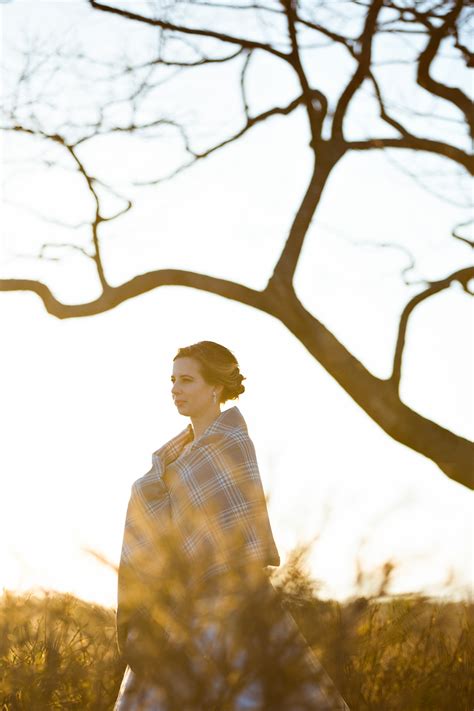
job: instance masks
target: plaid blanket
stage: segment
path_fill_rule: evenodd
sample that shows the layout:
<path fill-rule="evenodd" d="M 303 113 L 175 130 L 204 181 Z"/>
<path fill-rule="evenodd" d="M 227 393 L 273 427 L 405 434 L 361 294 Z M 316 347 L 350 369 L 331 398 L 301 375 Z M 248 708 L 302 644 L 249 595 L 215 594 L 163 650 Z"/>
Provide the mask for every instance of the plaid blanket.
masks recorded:
<path fill-rule="evenodd" d="M 278 566 L 280 561 L 268 518 L 267 507 L 253 444 L 249 436 L 244 418 L 236 406 L 222 412 L 195 442 L 191 425 L 153 453 L 151 470 L 133 484 L 127 511 L 118 581 L 117 637 L 119 649 L 123 653 L 131 620 L 147 614 L 147 606 L 137 591 L 164 589 L 176 565 L 186 563 L 186 593 L 204 582 L 238 566 Z"/>

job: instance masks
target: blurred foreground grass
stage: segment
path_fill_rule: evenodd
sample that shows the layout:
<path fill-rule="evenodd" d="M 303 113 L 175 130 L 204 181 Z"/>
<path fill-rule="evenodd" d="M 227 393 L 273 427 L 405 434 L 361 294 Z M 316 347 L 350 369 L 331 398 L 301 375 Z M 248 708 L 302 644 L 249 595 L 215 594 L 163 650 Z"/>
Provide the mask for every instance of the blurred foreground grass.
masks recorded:
<path fill-rule="evenodd" d="M 319 600 L 311 583 L 296 566 L 291 567 L 274 583 L 282 592 L 283 603 L 293 614 L 305 636 L 353 711 L 471 711 L 474 707 L 474 646 L 473 635 L 474 603 L 435 601 L 416 595 L 392 597 L 380 593 L 343 603 Z M 0 599 L 0 710 L 42 711 L 48 709 L 111 711 L 125 669 L 116 652 L 114 611 L 85 602 L 72 596 L 52 592 L 41 595 L 16 595 L 6 591 Z"/>

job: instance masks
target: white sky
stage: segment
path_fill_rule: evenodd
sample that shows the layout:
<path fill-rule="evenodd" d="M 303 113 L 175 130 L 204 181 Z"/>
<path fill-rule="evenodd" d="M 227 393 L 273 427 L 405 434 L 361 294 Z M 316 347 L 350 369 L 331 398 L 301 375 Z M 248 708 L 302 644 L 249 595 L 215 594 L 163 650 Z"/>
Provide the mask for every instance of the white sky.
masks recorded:
<path fill-rule="evenodd" d="M 353 593 L 358 558 L 368 572 L 390 559 L 397 564 L 392 590 L 466 593 L 472 576 L 472 494 L 443 475 L 432 462 L 389 439 L 341 389 L 279 322 L 250 308 L 193 290 L 168 286 L 93 318 L 58 321 L 47 314 L 37 296 L 21 293 L 0 295 L 2 346 L 0 429 L 0 586 L 17 589 L 40 586 L 66 590 L 113 606 L 115 599 L 115 574 L 83 551 L 88 547 L 116 563 L 119 557 L 125 508 L 132 482 L 150 469 L 152 452 L 188 423 L 176 413 L 169 392 L 170 363 L 178 347 L 205 339 L 216 340 L 233 349 L 247 378 L 247 390 L 238 403 L 256 446 L 275 536 L 283 556 L 298 542 L 317 537 L 310 563 L 312 572 L 322 582 L 324 594 L 342 597 Z M 103 244 L 107 274 L 114 285 L 152 267 L 175 266 L 215 274 L 261 288 L 269 276 L 308 177 L 309 161 L 303 113 L 255 130 L 247 138 L 157 189 L 133 190 L 124 183 L 138 174 L 154 175 L 173 160 L 174 141 L 141 147 L 137 140 L 102 139 L 85 146 L 81 156 L 96 171 L 136 199 L 134 210 L 105 229 Z M 397 242 L 416 253 L 419 277 L 437 278 L 468 263 L 469 248 L 448 238 L 452 226 L 460 220 L 460 209 L 436 199 L 391 165 L 383 154 L 347 156 L 333 173 L 307 239 L 297 273 L 296 288 L 302 301 L 377 376 L 388 377 L 401 309 L 418 287 L 405 288 L 399 275 L 407 260 L 401 251 L 362 246 L 355 242 Z M 41 277 L 65 303 L 83 302 L 98 295 L 97 280 L 83 255 L 56 249 L 64 260 L 39 264 L 14 254 L 34 254 L 45 241 L 87 243 L 87 230 L 70 231 L 45 223 L 18 203 L 74 224 L 88 216 L 91 202 L 76 175 L 34 168 L 22 160 L 45 148 L 25 137 L 6 135 L 3 139 L 5 183 L 1 238 L 2 276 Z M 470 439 L 474 424 L 472 308 L 469 297 L 454 286 L 421 306 L 410 322 L 401 390 L 403 401 L 424 415 Z M 4 36 L 14 43 L 41 7 L 43 24 L 60 34 L 71 24 L 79 34 L 87 11 L 77 3 L 57 4 L 16 2 L 1 8 Z M 259 82 L 260 66 L 253 75 L 255 101 L 270 101 L 272 88 Z M 288 85 L 273 78 L 274 89 L 286 100 Z M 227 129 L 223 120 L 201 132 Z M 76 97 L 74 79 L 67 90 Z"/>

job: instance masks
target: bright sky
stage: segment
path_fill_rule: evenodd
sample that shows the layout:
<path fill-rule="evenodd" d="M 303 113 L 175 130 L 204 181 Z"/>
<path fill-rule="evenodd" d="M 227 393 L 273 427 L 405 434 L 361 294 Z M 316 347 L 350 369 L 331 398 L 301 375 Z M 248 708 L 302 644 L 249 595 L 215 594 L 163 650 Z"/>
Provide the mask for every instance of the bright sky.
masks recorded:
<path fill-rule="evenodd" d="M 124 517 L 131 484 L 151 467 L 151 453 L 189 422 L 176 413 L 170 394 L 171 363 L 177 348 L 204 339 L 219 341 L 236 353 L 246 378 L 246 392 L 237 404 L 247 421 L 257 451 L 274 533 L 283 558 L 296 543 L 315 538 L 310 565 L 325 594 L 342 598 L 353 593 L 358 563 L 368 572 L 389 560 L 397 564 L 392 591 L 467 594 L 472 576 L 472 494 L 445 477 L 432 462 L 388 438 L 277 321 L 250 308 L 193 290 L 168 286 L 93 318 L 59 321 L 48 315 L 37 297 L 27 293 L 0 294 L 0 328 L 3 336 L 0 423 L 0 587 L 21 589 L 37 586 L 69 591 L 106 604 L 115 604 L 115 574 L 85 551 L 91 549 L 116 564 L 119 558 Z M 104 139 L 85 147 L 81 157 L 99 174 L 136 199 L 134 209 L 104 232 L 104 261 L 113 285 L 143 271 L 164 266 L 192 268 L 262 288 L 270 273 L 307 180 L 309 164 L 304 116 L 298 113 L 290 119 L 276 120 L 164 186 L 139 191 L 124 187 L 130 176 L 159 174 L 173 158 L 174 141 L 144 146 L 130 139 Z M 399 313 L 417 287 L 406 288 L 399 275 L 407 260 L 402 251 L 357 244 L 393 241 L 412 249 L 418 261 L 415 276 L 438 277 L 468 263 L 469 248 L 448 238 L 452 226 L 460 221 L 460 209 L 425 192 L 380 154 L 346 157 L 333 175 L 304 248 L 295 283 L 300 298 L 371 371 L 382 377 L 389 375 Z M 24 160 L 45 147 L 29 138 L 8 135 L 3 137 L 4 199 L 0 249 L 2 276 L 27 276 L 44 280 L 65 303 L 93 299 L 99 289 L 91 267 L 79 252 L 55 250 L 62 262 L 41 262 L 16 255 L 34 254 L 45 241 L 87 243 L 88 232 L 48 224 L 20 204 L 72 224 L 90 215 L 90 199 L 75 174 L 30 167 Z M 410 323 L 401 390 L 403 400 L 424 415 L 466 437 L 473 437 L 473 345 L 470 299 L 455 286 L 422 305 Z M 83 4 L 37 3 L 15 2 L 1 8 L 4 35 L 11 45 L 20 40 L 42 8 L 42 26 L 58 37 L 71 26 L 94 42 L 96 28 Z M 251 80 L 263 90 L 254 100 L 264 102 L 273 82 L 259 84 L 260 66 Z M 70 96 L 81 94 L 71 77 Z M 4 60 L 19 61 L 5 49 Z M 275 92 L 286 85 L 273 80 Z M 334 64 L 335 77 L 343 65 Z"/>

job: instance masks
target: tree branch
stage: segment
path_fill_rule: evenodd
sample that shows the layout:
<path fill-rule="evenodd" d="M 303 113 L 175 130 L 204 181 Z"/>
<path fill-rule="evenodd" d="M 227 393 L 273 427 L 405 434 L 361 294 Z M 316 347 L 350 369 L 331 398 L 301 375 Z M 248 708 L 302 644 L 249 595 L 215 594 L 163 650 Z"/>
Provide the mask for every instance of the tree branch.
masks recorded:
<path fill-rule="evenodd" d="M 417 83 L 427 91 L 454 104 L 464 115 L 470 130 L 471 137 L 474 137 L 474 115 L 472 103 L 469 99 L 459 88 L 447 86 L 433 79 L 430 73 L 431 66 L 437 55 L 441 43 L 444 38 L 450 34 L 453 34 L 455 23 L 462 9 L 464 4 L 463 0 L 456 0 L 454 7 L 445 17 L 443 22 L 437 28 L 431 28 L 431 35 L 426 47 L 419 56 L 417 78 Z"/>
<path fill-rule="evenodd" d="M 459 234 L 458 230 L 463 227 L 471 226 L 474 222 L 474 218 L 467 221 L 459 224 L 453 229 L 452 234 L 453 238 L 458 240 L 466 244 L 472 248 L 474 248 L 474 240 L 471 240 Z"/>
<path fill-rule="evenodd" d="M 291 48 L 290 61 L 298 77 L 302 90 L 312 136 L 311 147 L 315 150 L 316 143 L 321 137 L 322 126 L 327 112 L 328 103 L 326 98 L 319 90 L 316 95 L 310 86 L 300 56 L 296 25 L 297 17 L 295 7 L 295 0 L 280 0 L 285 10 L 288 26 L 288 31 L 291 43 Z M 316 98 L 317 104 L 313 103 Z"/>
<path fill-rule="evenodd" d="M 304 18 L 298 14 L 296 17 L 297 24 L 298 23 L 321 34 L 336 43 L 341 44 L 349 50 L 353 57 L 355 57 L 354 46 L 356 41 L 352 38 L 340 34 L 328 29 L 321 25 Z"/>
<path fill-rule="evenodd" d="M 0 291 L 29 291 L 38 295 L 49 313 L 59 319 L 63 319 L 92 316 L 105 312 L 128 300 L 151 291 L 162 286 L 181 286 L 193 288 L 215 294 L 267 312 L 271 314 L 271 306 L 264 292 L 258 291 L 237 283 L 203 274 L 177 269 L 162 269 L 145 273 L 137 276 L 117 287 L 108 286 L 98 299 L 82 304 L 63 304 L 52 293 L 48 286 L 38 281 L 26 279 L 0 279 Z"/>
<path fill-rule="evenodd" d="M 474 295 L 469 289 L 468 282 L 474 278 L 474 267 L 469 267 L 454 272 L 440 281 L 428 282 L 429 287 L 411 299 L 405 307 L 401 315 L 394 357 L 392 373 L 389 380 L 398 394 L 399 391 L 402 367 L 402 360 L 406 337 L 406 333 L 409 319 L 416 306 L 435 294 L 440 292 L 445 289 L 449 288 L 454 281 L 458 281 L 469 295 Z"/>
<path fill-rule="evenodd" d="M 304 308 L 295 295 L 278 289 L 278 284 L 273 284 L 274 315 L 282 321 L 293 334 L 363 410 L 392 438 L 431 459 L 448 477 L 470 489 L 474 488 L 473 466 L 474 456 L 474 446 L 472 442 L 455 434 L 417 413 L 402 402 L 391 381 L 378 378 L 368 371 L 363 364 L 348 351 L 325 326 Z"/>
<path fill-rule="evenodd" d="M 250 121 L 250 117 L 249 108 L 246 90 L 245 83 L 248 69 L 252 56 L 251 50 L 246 55 L 245 60 L 243 64 L 240 76 L 240 85 L 242 101 L 243 108 L 247 123 Z"/>
<path fill-rule="evenodd" d="M 465 168 L 470 175 L 474 175 L 474 157 L 467 154 L 459 148 L 443 142 L 415 136 L 410 133 L 401 138 L 382 137 L 364 140 L 346 141 L 345 145 L 348 150 L 367 150 L 389 148 L 419 150 L 431 153 L 448 158 L 461 165 Z"/>
<path fill-rule="evenodd" d="M 269 283 L 278 282 L 287 285 L 292 284 L 297 265 L 304 241 L 306 235 L 332 169 L 344 153 L 344 149 L 339 147 L 335 141 L 326 141 L 320 140 L 315 145 L 317 157 L 314 163 L 312 174 L 305 194 L 294 219 L 286 242 Z"/>
<path fill-rule="evenodd" d="M 191 28 L 157 19 L 151 18 L 97 2 L 94 0 L 89 0 L 91 7 L 97 10 L 114 14 L 122 17 L 126 19 L 161 28 L 169 31 L 216 39 L 229 44 L 235 44 L 247 49 L 259 49 L 269 53 L 281 59 L 287 60 L 289 55 L 278 50 L 267 44 L 246 39 L 219 32 L 197 28 Z"/>
<path fill-rule="evenodd" d="M 101 255 L 101 251 L 98 232 L 100 224 L 104 222 L 108 222 L 116 219 L 131 209 L 132 205 L 131 201 L 124 199 L 103 182 L 88 173 L 84 165 L 77 155 L 76 148 L 76 144 L 70 144 L 59 134 L 49 134 L 39 129 L 33 129 L 19 125 L 15 125 L 10 127 L 2 127 L 6 130 L 23 133 L 30 135 L 37 135 L 58 144 L 64 148 L 75 164 L 78 171 L 84 179 L 94 202 L 95 208 L 94 220 L 90 223 L 92 242 L 94 247 L 94 251 L 92 255 L 88 255 L 95 263 L 99 280 L 104 291 L 108 291 L 109 285 L 106 279 Z M 117 197 L 125 200 L 125 206 L 115 214 L 108 216 L 101 215 L 100 200 L 95 185 L 100 184 Z"/>
<path fill-rule="evenodd" d="M 221 57 L 213 57 L 203 56 L 199 59 L 195 61 L 182 61 L 174 60 L 174 61 L 163 59 L 162 57 L 137 65 L 127 67 L 126 71 L 129 73 L 152 66 L 177 67 L 185 69 L 198 67 L 214 63 L 221 64 L 231 61 L 242 54 L 243 48 L 241 47 L 235 52 L 229 55 Z"/>
<path fill-rule="evenodd" d="M 303 96 L 299 96 L 285 107 L 275 107 L 264 112 L 254 117 L 248 117 L 246 123 L 241 130 L 229 138 L 215 145 L 201 153 L 197 153 L 192 150 L 188 143 L 187 150 L 193 157 L 191 161 L 182 165 L 167 175 L 163 177 L 146 181 L 136 181 L 134 184 L 138 186 L 151 185 L 156 185 L 169 180 L 192 166 L 199 160 L 205 159 L 213 153 L 227 145 L 236 141 L 256 125 L 265 121 L 269 118 L 280 115 L 288 115 L 294 111 L 304 100 Z"/>
<path fill-rule="evenodd" d="M 343 132 L 343 123 L 351 100 L 366 78 L 370 69 L 372 53 L 372 42 L 376 28 L 377 18 L 385 0 L 374 0 L 369 7 L 363 31 L 360 40 L 360 52 L 355 54 L 358 60 L 358 65 L 356 70 L 340 97 L 335 110 L 333 119 L 332 134 L 333 138 L 342 138 Z"/>

